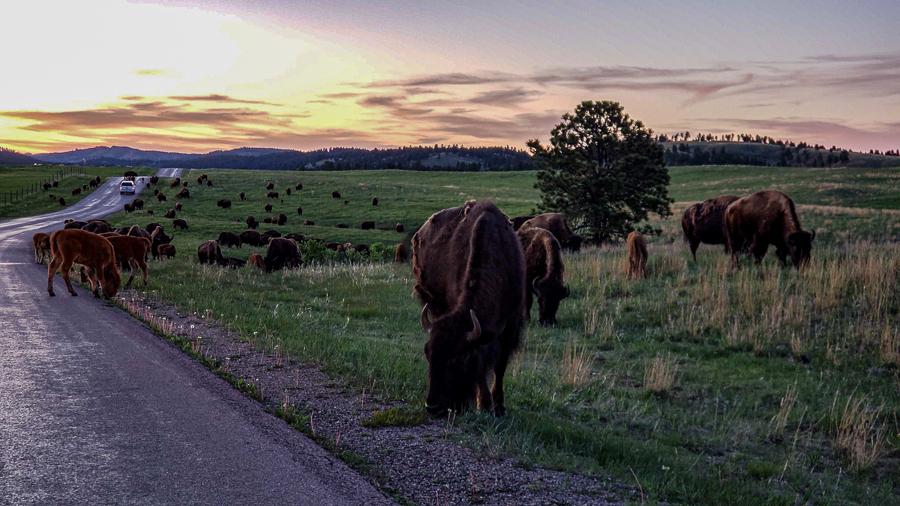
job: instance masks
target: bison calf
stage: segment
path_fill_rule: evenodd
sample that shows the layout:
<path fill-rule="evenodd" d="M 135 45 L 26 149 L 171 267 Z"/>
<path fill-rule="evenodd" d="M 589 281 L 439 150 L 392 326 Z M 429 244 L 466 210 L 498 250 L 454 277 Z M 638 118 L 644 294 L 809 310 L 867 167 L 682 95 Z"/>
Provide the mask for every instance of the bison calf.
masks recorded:
<path fill-rule="evenodd" d="M 648 252 L 646 240 L 640 232 L 632 231 L 627 237 L 626 241 L 627 257 L 628 263 L 626 273 L 628 277 L 633 279 L 645 277 L 645 273 L 648 256 Z"/>
<path fill-rule="evenodd" d="M 119 288 L 121 280 L 116 265 L 116 259 L 113 247 L 109 240 L 96 234 L 77 229 L 58 230 L 50 236 L 51 260 L 48 266 L 48 275 L 47 288 L 50 296 L 55 296 L 52 283 L 54 274 L 58 271 L 62 274 L 67 289 L 72 296 L 78 296 L 70 282 L 70 272 L 73 264 L 78 263 L 85 267 L 87 274 L 87 279 L 95 296 L 99 296 L 101 287 L 104 297 L 109 298 L 114 297 Z"/>
<path fill-rule="evenodd" d="M 160 259 L 165 258 L 169 259 L 174 258 L 176 253 L 176 249 L 174 245 L 170 244 L 161 244 L 158 248 L 158 255 Z"/>

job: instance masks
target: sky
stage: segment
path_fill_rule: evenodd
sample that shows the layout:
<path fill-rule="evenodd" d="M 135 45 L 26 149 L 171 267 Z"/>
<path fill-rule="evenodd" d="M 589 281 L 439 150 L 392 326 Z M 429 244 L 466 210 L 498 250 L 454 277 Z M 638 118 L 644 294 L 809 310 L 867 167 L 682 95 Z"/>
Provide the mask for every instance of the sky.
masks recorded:
<path fill-rule="evenodd" d="M 193 153 L 247 146 L 311 149 L 336 146 L 381 147 L 418 144 L 507 145 L 522 148 L 531 137 L 545 140 L 562 115 L 584 100 L 614 100 L 655 132 L 743 132 L 864 150 L 900 149 L 900 3 L 893 0 L 834 1 L 830 0 L 754 1 L 709 0 L 533 1 L 370 1 L 78 0 L 23 0 L 4 3 L 0 45 L 4 48 L 0 79 L 0 146 L 34 154 L 110 144 Z"/>

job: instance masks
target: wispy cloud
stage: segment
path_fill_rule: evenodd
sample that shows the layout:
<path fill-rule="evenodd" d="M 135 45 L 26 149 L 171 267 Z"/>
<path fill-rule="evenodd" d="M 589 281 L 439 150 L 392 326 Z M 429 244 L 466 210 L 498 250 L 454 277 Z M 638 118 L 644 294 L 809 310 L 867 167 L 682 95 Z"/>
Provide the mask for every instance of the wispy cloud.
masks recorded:
<path fill-rule="evenodd" d="M 169 73 L 169 72 L 163 69 L 139 69 L 135 71 L 135 75 L 144 76 L 163 76 Z"/>

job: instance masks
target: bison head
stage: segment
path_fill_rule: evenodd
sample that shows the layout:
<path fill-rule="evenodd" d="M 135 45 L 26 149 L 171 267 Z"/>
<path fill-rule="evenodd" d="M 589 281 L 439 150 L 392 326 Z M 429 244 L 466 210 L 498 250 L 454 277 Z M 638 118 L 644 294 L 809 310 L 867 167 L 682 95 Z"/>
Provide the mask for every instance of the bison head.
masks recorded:
<path fill-rule="evenodd" d="M 109 299 L 115 296 L 119 288 L 121 281 L 119 273 L 114 263 L 110 263 L 104 267 L 101 273 L 100 279 L 103 296 L 108 299 Z"/>
<path fill-rule="evenodd" d="M 544 326 L 556 324 L 556 314 L 560 304 L 563 299 L 569 296 L 569 289 L 560 282 L 555 280 L 541 280 L 535 279 L 532 284 L 532 289 L 537 297 L 539 306 L 539 323 Z"/>
<path fill-rule="evenodd" d="M 486 371 L 486 355 L 480 352 L 478 345 L 481 334 L 481 327 L 474 310 L 463 313 L 453 313 L 439 318 L 433 323 L 427 303 L 421 313 L 421 323 L 429 337 L 424 350 L 429 364 L 426 409 L 429 414 L 435 417 L 445 416 L 450 410 L 461 411 L 468 407 L 474 399 L 478 382 L 483 379 Z"/>
<path fill-rule="evenodd" d="M 810 232 L 804 231 L 799 231 L 789 235 L 787 241 L 788 248 L 794 267 L 799 269 L 809 262 L 811 253 L 812 243 L 815 237 L 815 231 Z"/>

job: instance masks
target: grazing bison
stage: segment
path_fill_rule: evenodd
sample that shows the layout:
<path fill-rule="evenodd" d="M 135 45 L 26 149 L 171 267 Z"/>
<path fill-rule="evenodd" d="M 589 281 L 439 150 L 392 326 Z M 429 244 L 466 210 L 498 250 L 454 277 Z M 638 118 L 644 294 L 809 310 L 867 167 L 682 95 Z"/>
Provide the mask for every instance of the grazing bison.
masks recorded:
<path fill-rule="evenodd" d="M 156 195 L 158 202 L 162 202 L 167 201 L 167 196 L 163 193 L 161 192 Z"/>
<path fill-rule="evenodd" d="M 633 231 L 627 235 L 626 241 L 627 257 L 628 263 L 626 271 L 626 275 L 630 278 L 634 279 L 644 277 L 645 273 L 648 256 L 648 252 L 646 240 L 640 232 Z"/>
<path fill-rule="evenodd" d="M 277 192 L 271 191 L 267 193 L 267 198 L 274 199 L 275 199 L 279 198 L 279 193 Z"/>
<path fill-rule="evenodd" d="M 255 218 L 254 216 L 248 216 L 245 222 L 249 229 L 255 229 L 258 227 L 259 223 Z"/>
<path fill-rule="evenodd" d="M 154 188 L 153 192 L 152 192 L 154 196 L 158 196 L 160 192 L 159 189 Z"/>
<path fill-rule="evenodd" d="M 175 206 L 175 210 L 178 212 L 182 211 L 183 207 L 182 203 L 178 202 Z"/>
<path fill-rule="evenodd" d="M 332 194 L 332 198 L 335 199 L 341 199 L 341 193 L 337 191 L 333 191 Z"/>
<path fill-rule="evenodd" d="M 405 243 L 401 243 L 396 246 L 394 256 L 394 262 L 399 263 L 406 263 L 408 260 L 409 254 L 407 245 Z"/>
<path fill-rule="evenodd" d="M 365 244 L 355 244 L 357 245 L 352 245 L 353 250 L 354 250 L 358 253 L 365 256 L 369 256 L 371 253 L 371 249 L 369 245 Z"/>
<path fill-rule="evenodd" d="M 148 279 L 148 268 L 146 263 L 146 259 L 150 251 L 151 245 L 151 241 L 145 238 L 117 235 L 106 238 L 112 244 L 115 254 L 117 264 L 122 267 L 129 266 L 131 272 L 128 280 L 125 285 L 126 289 L 130 287 L 136 271 L 140 269 L 142 273 L 142 277 L 143 285 L 146 286 Z"/>
<path fill-rule="evenodd" d="M 207 187 L 212 187 L 213 185 L 213 181 L 209 179 L 206 180 Z"/>
<path fill-rule="evenodd" d="M 71 191 L 71 195 L 76 196 L 81 194 L 82 193 L 82 189 L 80 188 L 76 188 Z"/>
<path fill-rule="evenodd" d="M 217 207 L 219 207 L 223 209 L 227 209 L 231 207 L 232 203 L 229 199 L 220 199 L 217 203 Z"/>
<path fill-rule="evenodd" d="M 59 181 L 53 181 L 51 184 L 54 188 L 59 186 Z"/>
<path fill-rule="evenodd" d="M 375 222 L 373 221 L 366 221 L 361 223 L 360 228 L 363 230 L 371 230 L 375 228 Z"/>
<path fill-rule="evenodd" d="M 283 237 L 294 240 L 295 241 L 299 244 L 305 242 L 306 239 L 304 235 L 296 233 L 288 233 L 283 236 Z"/>
<path fill-rule="evenodd" d="M 162 227 L 157 227 L 151 234 L 151 253 L 154 259 L 159 257 L 158 249 L 160 245 L 164 244 L 168 244 L 172 242 L 172 237 L 167 235 L 164 231 Z"/>
<path fill-rule="evenodd" d="M 168 258 L 170 259 L 175 257 L 176 252 L 176 248 L 171 244 L 161 244 L 158 249 L 158 254 L 160 259 L 164 258 Z"/>
<path fill-rule="evenodd" d="M 130 213 L 134 211 L 134 208 L 132 204 L 130 203 L 126 203 L 123 205 L 123 209 L 125 213 Z"/>
<path fill-rule="evenodd" d="M 809 261 L 815 231 L 809 232 L 803 230 L 796 212 L 794 202 L 782 192 L 771 190 L 766 190 L 738 199 L 728 206 L 725 212 L 725 228 L 728 247 L 732 255 L 732 265 L 738 267 L 740 254 L 745 253 L 753 254 L 756 264 L 760 263 L 766 254 L 770 244 L 776 246 L 776 254 L 783 266 L 787 264 L 787 257 L 790 256 L 793 266 L 799 269 Z"/>
<path fill-rule="evenodd" d="M 74 229 L 56 231 L 50 236 L 51 260 L 48 266 L 48 277 L 47 288 L 50 296 L 55 296 L 53 288 L 53 276 L 57 271 L 61 272 L 67 289 L 72 296 L 77 296 L 70 282 L 70 271 L 73 264 L 78 263 L 85 267 L 87 274 L 87 279 L 95 296 L 99 296 L 101 286 L 104 298 L 112 298 L 117 292 L 121 281 L 116 265 L 116 259 L 113 247 L 109 240 L 93 233 Z"/>
<path fill-rule="evenodd" d="M 302 207 L 298 207 L 297 209 L 297 213 L 298 215 L 302 215 L 303 214 L 303 210 Z"/>
<path fill-rule="evenodd" d="M 240 240 L 242 244 L 247 244 L 251 246 L 264 246 L 267 244 L 269 237 L 265 236 L 254 230 L 248 230 L 243 232 L 239 236 Z"/>
<path fill-rule="evenodd" d="M 220 265 L 225 265 L 225 261 L 218 243 L 214 240 L 209 240 L 202 243 L 198 248 L 198 259 L 201 264 Z"/>
<path fill-rule="evenodd" d="M 264 259 L 262 256 L 256 253 L 254 253 L 249 256 L 247 263 L 252 266 L 260 269 L 261 270 L 266 271 L 266 267 Z"/>
<path fill-rule="evenodd" d="M 63 197 L 59 197 L 58 202 L 59 205 L 63 207 L 66 206 L 66 202 L 64 198 Z"/>
<path fill-rule="evenodd" d="M 277 225 L 283 226 L 287 223 L 287 219 L 288 219 L 286 215 L 282 213 L 283 214 L 279 214 L 276 221 Z"/>
<path fill-rule="evenodd" d="M 302 183 L 298 183 L 295 185 L 295 189 L 298 190 L 298 191 L 303 189 L 303 185 Z"/>
<path fill-rule="evenodd" d="M 379 200 L 377 197 L 373 197 L 372 201 L 372 205 L 374 206 L 378 206 L 379 204 Z"/>
<path fill-rule="evenodd" d="M 314 226 L 315 224 L 315 222 L 311 220 L 304 220 L 303 225 L 308 226 Z"/>
<path fill-rule="evenodd" d="M 42 189 L 46 191 L 49 191 L 52 187 L 53 186 L 49 183 L 43 183 L 42 185 Z"/>
<path fill-rule="evenodd" d="M 164 215 L 164 218 L 170 219 L 174 219 L 176 217 L 176 213 L 175 209 L 168 209 Z"/>
<path fill-rule="evenodd" d="M 99 234 L 112 231 L 113 230 L 109 223 L 104 220 L 90 220 L 82 229 L 87 231 Z"/>
<path fill-rule="evenodd" d="M 269 181 L 268 181 L 265 187 L 268 190 L 273 190 L 275 186 L 273 182 Z"/>
<path fill-rule="evenodd" d="M 518 229 L 536 227 L 545 229 L 551 232 L 556 238 L 564 249 L 572 251 L 579 251 L 583 239 L 572 232 L 563 215 L 559 213 L 545 213 L 534 217 L 523 222 Z"/>
<path fill-rule="evenodd" d="M 50 259 L 50 235 L 39 232 L 34 234 L 32 238 L 35 262 L 43 264 L 45 258 Z"/>
<path fill-rule="evenodd" d="M 143 210 L 145 203 L 143 199 L 137 198 L 132 203 L 134 209 L 139 210 Z"/>
<path fill-rule="evenodd" d="M 151 176 L 149 180 L 150 185 L 154 185 L 158 183 L 159 181 L 159 177 L 157 176 Z"/>
<path fill-rule="evenodd" d="M 290 196 L 292 192 L 291 188 L 287 188 L 285 191 L 286 195 Z"/>
<path fill-rule="evenodd" d="M 399 233 L 403 233 L 405 230 L 405 228 L 403 224 L 402 223 L 398 223 L 396 224 L 395 225 L 395 231 Z"/>
<path fill-rule="evenodd" d="M 137 225 L 132 226 L 127 228 L 127 230 L 121 235 L 126 235 L 134 237 L 141 237 L 149 239 L 152 237 L 149 232 Z"/>
<path fill-rule="evenodd" d="M 265 212 L 270 213 L 271 213 L 273 208 L 272 204 L 268 203 L 270 204 L 266 204 L 264 207 Z"/>
<path fill-rule="evenodd" d="M 69 220 L 64 224 L 64 229 L 81 229 L 88 224 L 86 223 L 88 222 L 81 221 Z"/>
<path fill-rule="evenodd" d="M 223 265 L 229 268 L 234 269 L 242 268 L 246 263 L 246 261 L 238 258 L 230 257 L 225 257 Z"/>
<path fill-rule="evenodd" d="M 266 268 L 266 272 L 271 272 L 276 270 L 298 268 L 301 264 L 301 257 L 296 243 L 289 239 L 277 237 L 269 241 L 267 252 L 264 261 Z"/>
<path fill-rule="evenodd" d="M 146 231 L 152 234 L 157 228 L 161 228 L 161 224 L 154 222 L 148 224 L 145 228 Z"/>
<path fill-rule="evenodd" d="M 428 335 L 425 354 L 429 364 L 426 409 L 432 416 L 443 416 L 449 410 L 463 410 L 475 400 L 480 408 L 502 416 L 505 412 L 503 381 L 509 359 L 520 343 L 524 319 L 525 287 L 525 263 L 520 243 L 507 218 L 493 203 L 470 201 L 463 206 L 444 210 L 433 215 L 412 238 L 414 290 L 423 305 L 420 322 Z M 492 370 L 494 375 L 493 389 L 488 391 L 488 378 Z"/>
<path fill-rule="evenodd" d="M 340 228 L 344 229 L 349 228 L 347 224 L 340 223 L 336 225 L 336 228 Z"/>
<path fill-rule="evenodd" d="M 170 182 L 170 188 L 175 188 L 181 185 L 181 181 L 180 177 L 177 177 Z"/>
<path fill-rule="evenodd" d="M 187 222 L 183 219 L 175 219 L 172 223 L 174 229 L 187 230 L 188 226 Z"/>
<path fill-rule="evenodd" d="M 198 176 L 196 180 L 197 184 L 200 185 L 203 183 L 204 179 L 202 175 L 200 176 Z"/>
<path fill-rule="evenodd" d="M 516 233 L 522 246 L 525 260 L 527 289 L 525 295 L 525 314 L 527 319 L 530 315 L 534 295 L 538 300 L 539 324 L 544 325 L 552 325 L 556 323 L 556 314 L 561 301 L 569 296 L 569 290 L 564 283 L 564 265 L 562 260 L 561 247 L 559 243 L 552 233 L 542 228 L 533 227 L 526 229 L 521 229 Z"/>
<path fill-rule="evenodd" d="M 696 261 L 696 251 L 701 243 L 714 245 L 723 243 L 727 248 L 724 225 L 725 208 L 740 197 L 732 195 L 725 195 L 703 201 L 690 206 L 684 211 L 681 222 L 685 240 L 689 245 L 694 261 Z"/>
<path fill-rule="evenodd" d="M 225 231 L 220 233 L 217 240 L 219 244 L 223 247 L 241 247 L 242 243 L 240 237 L 236 234 L 229 232 Z"/>
<path fill-rule="evenodd" d="M 244 201 L 246 198 L 245 192 L 240 192 L 239 195 L 239 199 L 242 201 Z"/>
<path fill-rule="evenodd" d="M 278 238 L 282 236 L 282 234 L 276 230 L 272 229 L 270 229 L 266 231 L 261 234 L 270 238 Z"/>
<path fill-rule="evenodd" d="M 528 215 L 524 216 L 520 216 L 512 218 L 511 221 L 514 230 L 518 231 L 521 226 L 527 221 L 535 217 L 534 215 Z"/>
<path fill-rule="evenodd" d="M 186 188 L 182 188 L 176 195 L 176 198 L 188 198 L 190 197 L 190 193 L 189 189 L 185 187 Z"/>

